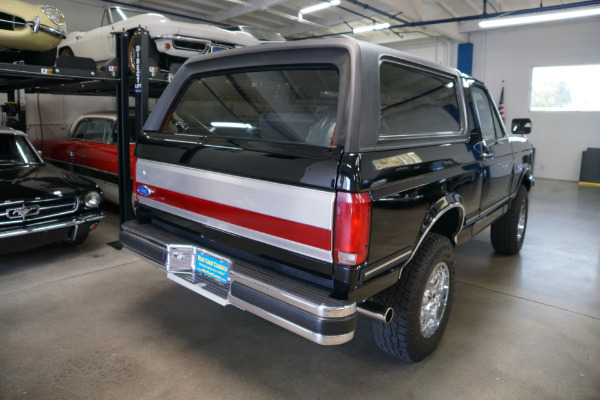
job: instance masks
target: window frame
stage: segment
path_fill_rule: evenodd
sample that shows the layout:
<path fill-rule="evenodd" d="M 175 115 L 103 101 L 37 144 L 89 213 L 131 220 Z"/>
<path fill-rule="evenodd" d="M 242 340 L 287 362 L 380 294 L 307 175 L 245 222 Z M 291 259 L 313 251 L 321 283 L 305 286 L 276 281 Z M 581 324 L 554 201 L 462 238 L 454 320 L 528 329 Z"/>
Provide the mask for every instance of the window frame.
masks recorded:
<path fill-rule="evenodd" d="M 488 89 L 483 85 L 479 84 L 475 84 L 470 87 L 470 91 L 469 95 L 474 102 L 472 90 L 474 88 L 481 90 L 487 99 L 491 111 L 494 124 L 495 134 L 495 142 L 508 138 L 507 130 L 503 121 L 499 113 L 498 108 L 495 102 Z M 477 126 L 480 130 L 480 120 L 479 111 L 477 108 L 476 104 L 474 104 L 476 116 L 476 120 L 474 122 Z M 482 140 L 484 135 L 481 132 Z"/>
<path fill-rule="evenodd" d="M 160 125 L 160 129 L 157 133 L 163 135 L 171 135 L 179 140 L 183 142 L 194 142 L 198 140 L 211 140 L 211 138 L 228 138 L 238 140 L 256 140 L 263 141 L 267 143 L 284 143 L 296 145 L 305 145 L 323 148 L 334 148 L 344 144 L 346 137 L 343 130 L 338 130 L 340 119 L 344 109 L 344 102 L 340 100 L 346 96 L 347 90 L 343 83 L 343 72 L 337 62 L 318 62 L 312 63 L 308 63 L 294 64 L 273 64 L 271 63 L 259 66 L 244 67 L 193 73 L 187 78 L 185 83 L 180 87 L 174 99 L 171 103 L 168 111 L 164 116 Z M 302 70 L 300 69 L 313 70 L 331 70 L 337 72 L 338 82 L 338 96 L 336 110 L 336 126 L 332 142 L 332 146 L 324 146 L 306 142 L 278 141 L 253 138 L 242 138 L 233 136 L 221 135 L 209 135 L 198 132 L 193 133 L 181 132 L 168 132 L 166 128 L 182 99 L 190 87 L 193 83 L 204 78 L 216 76 L 223 76 L 229 74 L 260 72 L 268 72 L 274 70 L 280 71 L 291 70 Z"/>

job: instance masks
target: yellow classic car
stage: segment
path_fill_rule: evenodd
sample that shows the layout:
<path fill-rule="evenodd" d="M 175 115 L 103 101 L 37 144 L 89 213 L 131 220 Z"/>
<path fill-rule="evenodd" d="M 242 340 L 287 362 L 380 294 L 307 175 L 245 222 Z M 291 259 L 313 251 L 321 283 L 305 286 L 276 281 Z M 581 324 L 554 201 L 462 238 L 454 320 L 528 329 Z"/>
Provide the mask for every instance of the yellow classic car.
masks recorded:
<path fill-rule="evenodd" d="M 22 60 L 30 64 L 52 66 L 56 58 L 56 47 L 66 36 L 67 32 L 64 16 L 61 11 L 54 7 L 47 5 L 34 5 L 18 0 L 1 0 L 0 5 L 0 62 L 11 62 Z"/>

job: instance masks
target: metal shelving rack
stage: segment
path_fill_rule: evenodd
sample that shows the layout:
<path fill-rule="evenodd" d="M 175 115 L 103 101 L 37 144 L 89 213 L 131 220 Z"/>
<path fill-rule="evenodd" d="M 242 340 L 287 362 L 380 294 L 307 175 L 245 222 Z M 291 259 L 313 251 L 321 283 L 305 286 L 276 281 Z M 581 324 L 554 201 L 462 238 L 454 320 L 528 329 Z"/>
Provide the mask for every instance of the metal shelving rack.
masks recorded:
<path fill-rule="evenodd" d="M 119 206 L 121 223 L 131 219 L 133 215 L 131 198 L 132 192 L 131 180 L 125 177 L 130 177 L 129 136 L 123 133 L 128 132 L 130 95 L 135 97 L 135 115 L 136 131 L 140 131 L 148 115 L 148 97 L 159 97 L 169 81 L 170 75 L 151 65 L 148 55 L 149 41 L 148 32 L 139 28 L 133 35 L 142 35 L 141 45 L 136 50 L 135 64 L 136 68 L 132 74 L 129 68 L 129 48 L 130 34 L 126 32 L 115 33 L 117 57 L 109 62 L 102 71 L 97 71 L 94 60 L 75 57 L 59 57 L 55 67 L 44 67 L 20 64 L 0 63 L 0 92 L 7 93 L 9 100 L 14 98 L 14 91 L 24 89 L 26 93 L 62 94 L 108 96 L 116 96 L 117 102 L 119 178 Z"/>

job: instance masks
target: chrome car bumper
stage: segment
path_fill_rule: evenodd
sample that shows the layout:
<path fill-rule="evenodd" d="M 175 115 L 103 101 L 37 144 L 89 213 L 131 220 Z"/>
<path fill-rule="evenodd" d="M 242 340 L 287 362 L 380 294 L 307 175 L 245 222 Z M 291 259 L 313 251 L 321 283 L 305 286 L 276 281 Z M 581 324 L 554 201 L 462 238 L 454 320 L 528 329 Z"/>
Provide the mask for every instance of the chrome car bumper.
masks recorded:
<path fill-rule="evenodd" d="M 66 31 L 61 28 L 54 28 L 40 23 L 39 16 L 36 16 L 36 19 L 33 21 L 24 22 L 20 22 L 9 20 L 0 19 L 0 22 L 10 24 L 22 26 L 27 26 L 31 28 L 34 33 L 43 32 L 62 40 L 66 38 Z"/>
<path fill-rule="evenodd" d="M 97 213 L 89 213 L 68 219 L 54 220 L 42 222 L 30 226 L 7 230 L 0 231 L 0 239 L 30 234 L 43 231 L 47 231 L 71 227 L 76 227 L 80 225 L 97 222 L 105 218 L 105 214 L 96 212 Z"/>
<path fill-rule="evenodd" d="M 226 284 L 218 284 L 197 271 L 194 259 L 200 254 L 211 254 L 218 259 L 223 257 L 189 243 L 186 239 L 174 235 L 150 225 L 130 221 L 123 224 L 120 239 L 123 247 L 134 252 L 157 265 L 166 272 L 168 278 L 193 291 L 224 306 L 233 305 L 254 314 L 316 343 L 324 345 L 333 345 L 345 343 L 353 338 L 356 326 L 358 308 L 355 302 L 333 299 L 326 290 L 235 258 L 227 257 L 231 261 Z"/>

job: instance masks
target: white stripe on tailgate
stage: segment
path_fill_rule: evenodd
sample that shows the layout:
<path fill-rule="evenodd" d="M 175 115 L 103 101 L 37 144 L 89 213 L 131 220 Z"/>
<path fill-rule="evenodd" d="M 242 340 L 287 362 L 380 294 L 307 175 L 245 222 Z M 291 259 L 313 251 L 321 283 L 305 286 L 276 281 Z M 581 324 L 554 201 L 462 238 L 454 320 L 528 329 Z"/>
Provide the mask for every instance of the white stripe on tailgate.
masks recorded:
<path fill-rule="evenodd" d="M 136 170 L 138 180 L 147 184 L 195 197 L 238 208 L 317 227 L 332 230 L 335 199 L 335 193 L 270 182 L 251 178 L 246 178 L 152 161 L 138 159 Z"/>

